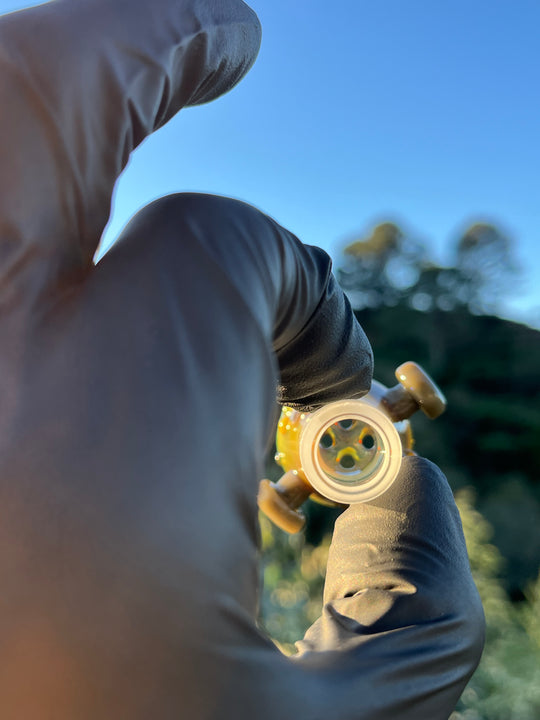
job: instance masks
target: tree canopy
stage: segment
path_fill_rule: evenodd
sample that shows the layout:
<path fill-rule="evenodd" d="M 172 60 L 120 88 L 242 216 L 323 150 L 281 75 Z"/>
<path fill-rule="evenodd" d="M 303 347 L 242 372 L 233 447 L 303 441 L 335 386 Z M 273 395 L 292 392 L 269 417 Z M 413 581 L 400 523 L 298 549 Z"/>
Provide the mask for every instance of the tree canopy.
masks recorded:
<path fill-rule="evenodd" d="M 447 311 L 462 307 L 474 313 L 497 313 L 502 298 L 512 289 L 518 274 L 518 268 L 511 239 L 494 225 L 483 222 L 472 224 L 457 238 L 453 248 L 453 263 L 449 266 L 442 266 L 431 259 L 424 244 L 391 222 L 384 222 L 374 227 L 368 236 L 354 241 L 345 247 L 342 266 L 339 270 L 339 279 L 357 309 L 390 306 L 405 303 L 415 309 L 426 311 L 433 309 Z"/>

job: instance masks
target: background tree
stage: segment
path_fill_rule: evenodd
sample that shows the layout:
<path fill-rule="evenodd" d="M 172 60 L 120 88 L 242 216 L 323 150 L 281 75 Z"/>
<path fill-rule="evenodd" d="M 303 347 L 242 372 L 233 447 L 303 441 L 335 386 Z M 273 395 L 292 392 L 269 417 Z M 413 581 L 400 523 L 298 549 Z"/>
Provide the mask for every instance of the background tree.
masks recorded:
<path fill-rule="evenodd" d="M 367 238 L 354 241 L 344 249 L 345 261 L 339 272 L 340 283 L 352 298 L 355 308 L 365 307 L 394 306 L 403 299 L 409 289 L 417 282 L 426 254 L 424 246 L 418 241 L 402 231 L 398 226 L 389 221 L 376 226 Z"/>
<path fill-rule="evenodd" d="M 500 298 L 506 296 L 514 289 L 518 268 L 514 255 L 511 240 L 501 230 L 490 224 L 476 223 L 467 229 L 458 241 L 455 252 L 455 276 L 456 282 L 453 292 L 457 302 L 468 307 L 471 311 L 479 313 L 492 313 L 500 310 Z"/>
<path fill-rule="evenodd" d="M 513 245 L 509 237 L 493 225 L 485 223 L 474 223 L 458 238 L 453 249 L 454 260 L 452 266 L 442 266 L 429 257 L 425 245 L 392 223 L 386 222 L 376 226 L 366 238 L 356 240 L 345 247 L 342 267 L 338 271 L 340 282 L 349 295 L 356 309 L 390 306 L 405 302 L 414 309 L 425 311 L 436 309 L 447 311 L 463 307 L 474 313 L 491 313 L 500 309 L 500 301 L 515 289 L 518 267 L 514 257 Z"/>

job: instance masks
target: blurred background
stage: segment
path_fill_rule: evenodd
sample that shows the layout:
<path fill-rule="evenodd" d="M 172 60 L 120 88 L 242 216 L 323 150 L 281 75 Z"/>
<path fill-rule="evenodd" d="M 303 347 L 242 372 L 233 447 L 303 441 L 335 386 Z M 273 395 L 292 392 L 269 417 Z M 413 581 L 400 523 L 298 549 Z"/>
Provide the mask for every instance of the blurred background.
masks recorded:
<path fill-rule="evenodd" d="M 140 146 L 116 187 L 111 220 L 101 243 L 103 253 L 135 210 L 164 193 L 190 190 L 234 196 L 258 206 L 307 242 L 326 248 L 375 350 L 375 377 L 386 385 L 394 385 L 393 369 L 408 358 L 420 363 L 438 382 L 448 398 L 448 412 L 434 423 L 413 418 L 418 452 L 437 462 L 449 478 L 462 514 L 474 573 L 487 611 L 488 641 L 482 662 L 461 700 L 452 720 L 536 720 L 540 715 L 540 376 L 539 140 L 540 4 L 535 0 L 455 0 L 451 4 L 420 0 L 336 0 L 331 4 L 317 0 L 252 0 L 263 26 L 263 43 L 257 63 L 242 83 L 226 96 L 205 107 L 186 110 Z M 261 622 L 286 652 L 294 652 L 294 643 L 319 613 L 328 544 L 336 512 L 312 504 L 306 533 L 289 538 L 262 519 L 264 589 Z M 30 3 L 0 0 L 0 13 L 18 9 Z M 268 457 L 268 475 L 277 479 L 279 471 Z"/>

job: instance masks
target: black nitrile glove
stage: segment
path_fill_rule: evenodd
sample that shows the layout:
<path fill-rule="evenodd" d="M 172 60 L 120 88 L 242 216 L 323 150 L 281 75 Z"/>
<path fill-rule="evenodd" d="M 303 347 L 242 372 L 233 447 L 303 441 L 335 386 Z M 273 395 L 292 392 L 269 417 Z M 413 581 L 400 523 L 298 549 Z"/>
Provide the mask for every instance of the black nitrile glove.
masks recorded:
<path fill-rule="evenodd" d="M 286 659 L 256 627 L 258 592 L 257 490 L 276 396 L 301 408 L 368 391 L 373 363 L 368 342 L 330 272 L 330 261 L 322 251 L 305 246 L 264 214 L 237 201 L 185 193 L 154 202 L 137 215 L 97 266 L 92 261 L 109 215 L 113 187 L 135 146 L 184 106 L 207 102 L 232 87 L 254 62 L 261 34 L 256 16 L 241 0 L 57 0 L 0 19 L 0 568 L 2 588 L 0 604 L 0 716 L 2 720 L 237 719 L 444 718 L 477 661 L 481 623 L 452 500 L 438 470 L 420 460 L 406 460 L 399 484 L 379 502 L 346 511 L 338 529 L 329 569 L 328 602 L 323 618 L 308 634 L 297 659 Z"/>

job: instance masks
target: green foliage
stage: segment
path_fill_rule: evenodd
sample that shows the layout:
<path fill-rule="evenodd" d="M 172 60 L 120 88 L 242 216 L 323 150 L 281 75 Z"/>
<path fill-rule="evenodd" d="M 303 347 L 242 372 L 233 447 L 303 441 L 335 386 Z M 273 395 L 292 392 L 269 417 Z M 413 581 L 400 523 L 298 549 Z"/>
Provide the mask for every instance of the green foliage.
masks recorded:
<path fill-rule="evenodd" d="M 520 610 L 522 623 L 529 637 L 536 645 L 540 650 L 540 572 L 535 582 L 530 584 L 526 590 L 525 595 L 527 601 Z"/>
<path fill-rule="evenodd" d="M 485 649 L 480 665 L 463 694 L 452 720 L 537 720 L 540 716 L 540 606 L 540 582 L 531 587 L 529 600 L 518 605 L 511 603 L 500 581 L 500 574 L 505 562 L 496 547 L 490 543 L 492 532 L 490 525 L 473 507 L 473 493 L 469 490 L 459 492 L 456 498 L 462 519 L 473 575 L 483 602 L 487 628 Z"/>
<path fill-rule="evenodd" d="M 506 560 L 503 568 L 504 584 L 510 589 L 519 588 L 521 592 L 517 592 L 517 596 L 521 597 L 525 588 L 536 576 L 540 555 L 540 503 L 534 493 L 533 488 L 526 479 L 517 474 L 508 474 L 501 485 L 485 496 L 481 504 L 482 513 L 494 528 L 493 540 Z"/>
<path fill-rule="evenodd" d="M 295 650 L 294 643 L 300 639 L 308 628 L 321 615 L 323 587 L 330 541 L 330 535 L 326 536 L 320 545 L 314 546 L 306 542 L 305 534 L 288 535 L 274 526 L 265 516 L 261 515 L 263 592 L 261 604 L 261 624 L 269 635 L 285 654 L 294 654 Z"/>

